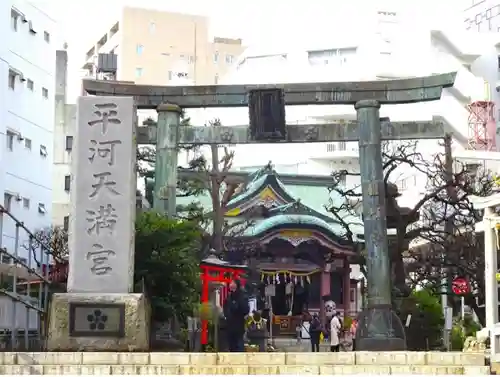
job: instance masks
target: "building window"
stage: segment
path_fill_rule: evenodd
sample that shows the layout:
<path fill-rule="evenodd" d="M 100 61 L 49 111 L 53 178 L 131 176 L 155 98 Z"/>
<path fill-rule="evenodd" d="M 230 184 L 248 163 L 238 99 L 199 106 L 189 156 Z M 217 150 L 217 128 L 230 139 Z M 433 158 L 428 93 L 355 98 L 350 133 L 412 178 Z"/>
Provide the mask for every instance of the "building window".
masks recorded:
<path fill-rule="evenodd" d="M 193 56 L 189 56 L 188 59 L 188 63 L 190 64 L 194 64 L 195 60 L 195 57 Z"/>
<path fill-rule="evenodd" d="M 44 38 L 45 42 L 50 43 L 50 34 L 46 31 L 44 31 Z"/>
<path fill-rule="evenodd" d="M 43 203 L 39 203 L 38 206 L 38 212 L 41 214 L 46 214 L 47 211 L 45 205 Z"/>
<path fill-rule="evenodd" d="M 173 76 L 173 72 L 172 71 L 168 71 L 168 80 L 172 80 Z"/>
<path fill-rule="evenodd" d="M 152 34 L 154 34 L 156 30 L 156 24 L 154 22 L 150 22 L 149 27 L 149 32 Z"/>
<path fill-rule="evenodd" d="M 219 53 L 217 50 L 214 54 L 214 62 L 216 65 L 219 61 Z"/>
<path fill-rule="evenodd" d="M 232 64 L 234 60 L 234 56 L 232 55 L 228 55 L 230 54 L 226 55 L 225 60 L 227 64 Z"/>
<path fill-rule="evenodd" d="M 40 155 L 43 157 L 47 157 L 48 154 L 46 146 L 42 145 L 40 145 Z"/>
<path fill-rule="evenodd" d="M 25 148 L 31 150 L 32 146 L 32 140 L 27 138 L 26 137 L 24 141 L 25 147 Z"/>
<path fill-rule="evenodd" d="M 6 133 L 6 145 L 8 150 L 12 151 L 13 149 L 15 133 L 11 131 L 7 130 Z"/>
<path fill-rule="evenodd" d="M 3 203 L 4 208 L 8 211 L 11 211 L 11 207 L 12 203 L 13 195 L 9 193 L 4 193 L 4 205 Z"/>
<path fill-rule="evenodd" d="M 73 147 L 73 136 L 66 136 L 66 138 L 65 147 L 66 151 L 71 151 Z"/>
<path fill-rule="evenodd" d="M 136 71 L 135 74 L 136 78 L 142 77 L 143 72 L 143 68 L 138 67 L 137 69 L 136 67 Z"/>
<path fill-rule="evenodd" d="M 27 82 L 27 88 L 32 91 L 34 90 L 34 82 L 32 80 L 28 79 Z"/>
<path fill-rule="evenodd" d="M 48 89 L 46 88 L 42 88 L 42 96 L 47 99 L 48 97 Z"/>
<path fill-rule="evenodd" d="M 25 209 L 29 209 L 30 207 L 30 199 L 28 198 L 23 198 L 23 206 Z"/>
<path fill-rule="evenodd" d="M 16 73 L 14 71 L 10 70 L 9 69 L 8 84 L 10 89 L 13 90 L 15 89 L 16 77 Z"/>
<path fill-rule="evenodd" d="M 71 176 L 69 175 L 65 175 L 64 182 L 64 190 L 68 192 L 70 191 L 71 181 Z"/>
<path fill-rule="evenodd" d="M 142 55 L 144 47 L 143 45 L 138 44 L 136 47 L 136 54 L 140 56 L 141 55 Z"/>
<path fill-rule="evenodd" d="M 64 216 L 63 223 L 63 229 L 66 231 L 70 230 L 69 229 L 69 216 Z"/>
<path fill-rule="evenodd" d="M 217 73 L 214 78 L 214 83 L 217 85 L 219 81 L 219 76 Z"/>
<path fill-rule="evenodd" d="M 29 28 L 29 32 L 34 35 L 38 32 L 34 29 L 33 23 L 34 22 L 30 21 L 28 23 Z"/>
<path fill-rule="evenodd" d="M 18 31 L 19 14 L 15 11 L 16 10 L 11 9 L 11 26 L 12 30 L 17 31 Z"/>

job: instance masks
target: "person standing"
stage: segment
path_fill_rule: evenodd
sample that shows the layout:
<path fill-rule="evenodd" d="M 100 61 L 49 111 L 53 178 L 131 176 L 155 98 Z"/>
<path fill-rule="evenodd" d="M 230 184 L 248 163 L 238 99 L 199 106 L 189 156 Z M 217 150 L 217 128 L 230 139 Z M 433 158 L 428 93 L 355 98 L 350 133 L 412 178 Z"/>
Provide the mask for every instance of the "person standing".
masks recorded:
<path fill-rule="evenodd" d="M 332 318 L 330 322 L 330 338 L 331 352 L 339 352 L 340 350 L 340 334 L 341 328 L 342 326 L 339 318 L 338 317 L 338 313 L 334 312 Z"/>
<path fill-rule="evenodd" d="M 358 324 L 357 319 L 353 319 L 352 322 L 350 329 L 351 334 L 352 338 L 352 351 L 356 351 L 356 336 L 357 326 Z"/>
<path fill-rule="evenodd" d="M 312 352 L 319 352 L 320 336 L 321 338 L 322 329 L 321 322 L 319 318 L 318 314 L 315 313 L 312 318 L 311 322 L 310 323 L 309 332 L 311 344 Z"/>
<path fill-rule="evenodd" d="M 259 352 L 266 352 L 267 334 L 267 321 L 264 319 L 259 311 L 254 311 L 253 315 L 250 319 L 247 330 L 247 335 L 250 343 L 259 346 Z"/>
<path fill-rule="evenodd" d="M 241 287 L 241 284 L 239 280 L 234 280 L 229 285 L 230 293 L 225 301 L 223 310 L 226 321 L 226 330 L 228 346 L 230 352 L 244 352 L 244 346 L 245 322 L 245 318 L 249 313 L 250 310 L 248 300 Z"/>

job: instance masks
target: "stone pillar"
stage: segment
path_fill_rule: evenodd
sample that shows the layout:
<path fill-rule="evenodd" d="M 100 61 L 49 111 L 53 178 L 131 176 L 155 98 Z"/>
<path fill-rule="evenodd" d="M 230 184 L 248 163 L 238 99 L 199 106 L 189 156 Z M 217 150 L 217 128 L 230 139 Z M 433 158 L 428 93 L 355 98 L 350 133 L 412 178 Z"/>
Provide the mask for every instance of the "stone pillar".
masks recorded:
<path fill-rule="evenodd" d="M 363 351 L 381 351 L 402 350 L 406 348 L 404 329 L 401 322 L 391 307 L 391 274 L 388 247 L 386 215 L 385 190 L 382 165 L 381 146 L 380 103 L 374 100 L 361 100 L 356 103 L 357 118 L 359 130 L 359 147 L 365 243 L 367 251 L 366 261 L 367 269 L 367 309 L 360 321 L 357 334 L 358 350 Z"/>
<path fill-rule="evenodd" d="M 346 317 L 351 314 L 349 313 L 350 307 L 350 291 L 351 287 L 350 272 L 350 265 L 347 256 L 344 260 L 343 273 L 343 295 L 344 313 L 344 317 Z"/>
<path fill-rule="evenodd" d="M 179 106 L 172 104 L 160 104 L 157 109 L 158 114 L 157 129 L 156 159 L 155 168 L 155 180 L 153 205 L 153 209 L 159 212 L 167 214 L 170 217 L 174 217 L 176 213 L 177 162 L 178 156 L 177 144 L 178 140 L 181 110 Z"/>
<path fill-rule="evenodd" d="M 69 244 L 70 253 L 67 293 L 53 295 L 50 308 L 47 347 L 49 351 L 146 351 L 149 347 L 149 310 L 144 294 L 133 294 L 135 215 L 136 177 L 135 109 L 133 97 L 89 97 L 79 97 L 77 105 L 77 131 L 73 155 Z"/>
<path fill-rule="evenodd" d="M 496 279 L 497 267 L 497 246 L 492 222 L 490 218 L 495 215 L 492 207 L 486 207 L 484 211 L 483 221 L 484 225 L 485 258 L 485 304 L 486 326 L 490 331 L 498 322 L 498 283 Z"/>

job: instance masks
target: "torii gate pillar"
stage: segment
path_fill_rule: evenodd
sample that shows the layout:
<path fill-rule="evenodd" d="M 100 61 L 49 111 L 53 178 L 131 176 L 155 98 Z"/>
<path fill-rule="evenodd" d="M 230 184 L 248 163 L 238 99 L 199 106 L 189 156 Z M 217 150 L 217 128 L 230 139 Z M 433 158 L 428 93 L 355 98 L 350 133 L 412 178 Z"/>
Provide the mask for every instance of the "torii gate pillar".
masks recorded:
<path fill-rule="evenodd" d="M 370 255 L 366 258 L 367 268 L 368 308 L 384 306 L 391 308 L 391 291 L 390 280 L 385 277 L 391 276 L 389 261 L 386 214 L 385 187 L 383 176 L 381 148 L 380 116 L 379 112 L 380 102 L 373 100 L 360 100 L 355 105 L 359 130 L 359 155 L 362 193 L 365 245 Z"/>

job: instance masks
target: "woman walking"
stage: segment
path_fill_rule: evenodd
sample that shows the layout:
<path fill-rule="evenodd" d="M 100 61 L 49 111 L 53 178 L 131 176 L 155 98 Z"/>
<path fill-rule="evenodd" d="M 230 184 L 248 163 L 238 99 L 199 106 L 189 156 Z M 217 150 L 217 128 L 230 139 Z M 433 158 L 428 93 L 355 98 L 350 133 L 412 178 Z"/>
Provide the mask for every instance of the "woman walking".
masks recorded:
<path fill-rule="evenodd" d="M 331 352 L 339 352 L 340 350 L 340 331 L 342 326 L 339 318 L 338 317 L 338 313 L 334 312 L 330 323 L 330 338 Z"/>

